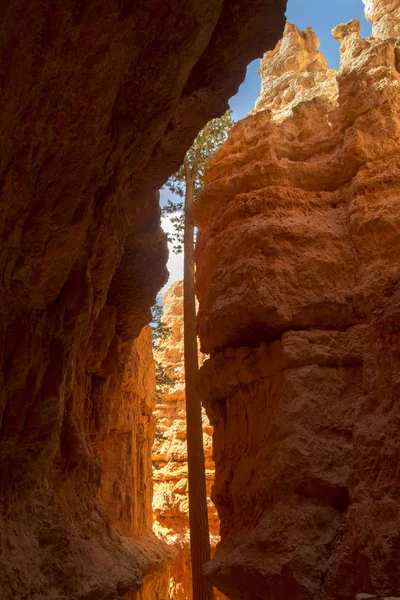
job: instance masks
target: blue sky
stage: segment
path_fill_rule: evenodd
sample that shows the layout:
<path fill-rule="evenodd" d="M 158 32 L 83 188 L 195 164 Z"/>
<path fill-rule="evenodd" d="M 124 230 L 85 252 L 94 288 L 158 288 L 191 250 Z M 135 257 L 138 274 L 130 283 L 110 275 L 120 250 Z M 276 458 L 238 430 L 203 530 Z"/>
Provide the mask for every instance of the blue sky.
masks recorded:
<path fill-rule="evenodd" d="M 364 15 L 364 6 L 361 0 L 288 0 L 287 18 L 290 22 L 294 23 L 301 29 L 311 26 L 317 34 L 321 42 L 321 51 L 326 55 L 330 68 L 337 68 L 339 64 L 339 43 L 334 40 L 330 31 L 337 25 L 355 18 L 359 19 L 363 25 L 362 34 L 365 38 L 371 34 L 371 24 L 366 21 Z M 247 70 L 246 78 L 235 97 L 231 99 L 230 104 L 233 111 L 233 116 L 236 121 L 246 116 L 254 107 L 256 99 L 260 89 L 260 78 L 258 74 L 259 60 L 250 64 Z M 170 273 L 170 279 L 163 292 L 175 281 L 183 277 L 183 266 L 182 255 L 175 255 L 170 248 L 170 255 L 168 266 Z M 161 190 L 161 203 L 164 204 L 171 195 L 168 191 Z M 171 225 L 165 217 L 162 224 L 165 230 L 171 230 Z"/>
<path fill-rule="evenodd" d="M 337 68 L 339 64 L 339 43 L 331 36 L 331 30 L 338 24 L 347 22 L 353 18 L 359 19 L 363 26 L 362 35 L 367 38 L 371 33 L 371 24 L 364 18 L 364 5 L 361 0 L 288 0 L 287 17 L 290 22 L 295 24 L 301 29 L 311 26 L 321 41 L 320 49 L 326 57 L 331 68 Z M 235 97 L 231 99 L 230 104 L 233 111 L 234 120 L 238 120 L 245 117 L 248 112 L 254 108 L 255 101 L 260 89 L 260 78 L 258 74 L 259 62 L 258 60 L 250 64 L 247 70 L 246 78 Z"/>

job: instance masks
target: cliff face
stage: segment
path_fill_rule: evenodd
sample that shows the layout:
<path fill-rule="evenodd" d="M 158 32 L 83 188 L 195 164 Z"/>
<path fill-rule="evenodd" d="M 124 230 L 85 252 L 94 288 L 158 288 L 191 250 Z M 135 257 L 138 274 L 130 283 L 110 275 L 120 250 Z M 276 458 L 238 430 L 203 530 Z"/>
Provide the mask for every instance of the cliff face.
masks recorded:
<path fill-rule="evenodd" d="M 353 600 L 358 592 L 395 597 L 400 589 L 399 559 L 400 527 L 398 452 L 399 401 L 399 352 L 400 148 L 398 40 L 393 38 L 385 2 L 369 2 L 369 15 L 374 17 L 379 38 L 361 39 L 357 20 L 338 27 L 333 33 L 341 42 L 341 66 L 335 85 L 320 56 L 316 36 L 287 25 L 285 39 L 265 57 L 260 71 L 267 77 L 255 112 L 237 124 L 209 169 L 206 186 L 195 207 L 195 219 L 200 230 L 197 245 L 197 292 L 200 305 L 198 321 L 202 350 L 212 354 L 200 371 L 199 386 L 214 432 L 215 485 L 212 493 L 221 519 L 221 543 L 206 570 L 213 583 L 233 600 L 289 598 L 293 600 Z M 279 103 L 269 89 L 306 90 L 305 101 L 301 103 L 302 90 Z M 329 93 L 319 85 L 328 80 Z M 392 2 L 394 15 L 400 3 Z"/>
<path fill-rule="evenodd" d="M 162 344 L 162 349 L 156 352 L 156 359 L 167 368 L 172 382 L 164 390 L 155 410 L 156 432 L 153 450 L 153 471 L 154 493 L 153 504 L 155 533 L 175 550 L 175 557 L 170 564 L 168 597 L 172 600 L 192 600 L 192 589 L 190 559 L 190 548 L 188 488 L 184 370 L 183 321 L 183 281 L 175 282 L 165 295 L 162 320 L 170 329 L 170 334 Z M 219 519 L 214 505 L 211 500 L 211 489 L 214 482 L 214 464 L 212 458 L 212 429 L 203 408 L 203 439 L 205 454 L 208 501 L 208 508 L 211 548 L 213 554 L 219 538 Z M 216 590 L 215 595 L 216 600 L 226 598 Z M 199 354 L 199 364 L 203 362 L 203 356 Z"/>
<path fill-rule="evenodd" d="M 166 277 L 166 242 L 159 226 L 159 211 L 156 190 L 179 165 L 187 148 L 208 119 L 226 111 L 227 101 L 243 79 L 246 64 L 278 40 L 283 27 L 285 1 L 253 0 L 233 4 L 224 0 L 182 1 L 171 6 L 161 2 L 47 0 L 14 0 L 0 4 L 0 85 L 2 89 L 0 175 L 1 196 L 0 305 L 0 594 L 1 598 L 113 599 L 138 590 L 142 577 L 154 570 L 164 554 L 160 542 L 150 537 L 151 495 L 149 460 L 152 430 L 151 405 L 144 379 L 152 379 L 148 342 L 139 334 L 150 317 L 149 309 Z"/>

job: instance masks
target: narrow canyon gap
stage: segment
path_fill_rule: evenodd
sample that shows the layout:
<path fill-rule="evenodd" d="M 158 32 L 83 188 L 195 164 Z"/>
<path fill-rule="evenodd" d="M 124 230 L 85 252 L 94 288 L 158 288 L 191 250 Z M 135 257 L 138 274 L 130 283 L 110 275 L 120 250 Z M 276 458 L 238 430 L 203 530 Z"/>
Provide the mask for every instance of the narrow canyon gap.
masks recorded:
<path fill-rule="evenodd" d="M 164 297 L 162 318 L 163 322 L 169 329 L 169 334 L 155 353 L 156 359 L 166 370 L 171 380 L 164 387 L 158 398 L 155 410 L 156 432 L 153 450 L 153 470 L 154 492 L 153 502 L 154 520 L 154 531 L 158 537 L 167 542 L 174 555 L 169 563 L 168 584 L 166 596 L 169 600 L 192 600 L 192 590 L 190 548 L 188 485 L 187 447 L 184 364 L 183 323 L 183 281 L 177 281 L 168 290 Z M 215 554 L 215 548 L 219 539 L 219 521 L 217 512 L 211 498 L 211 491 L 214 481 L 214 464 L 212 458 L 212 429 L 203 408 L 202 414 L 203 438 L 206 472 L 208 516 L 210 535 L 211 556 Z M 214 589 L 215 600 L 226 600 L 226 596 Z M 199 351 L 199 365 L 206 358 Z"/>
<path fill-rule="evenodd" d="M 400 447 L 400 118 L 400 0 L 366 0 L 366 15 L 373 23 L 373 37 L 362 39 L 358 20 L 337 26 L 332 33 L 341 44 L 340 72 L 329 71 L 314 31 L 287 24 L 283 40 L 261 61 L 262 88 L 254 112 L 233 127 L 227 141 L 212 161 L 203 191 L 193 210 L 199 232 L 196 250 L 196 290 L 199 302 L 198 327 L 202 350 L 210 355 L 200 369 L 198 384 L 212 427 L 215 482 L 212 495 L 221 520 L 221 544 L 205 570 L 213 583 L 232 600 L 368 600 L 400 596 L 400 475 L 398 470 Z"/>
<path fill-rule="evenodd" d="M 11 0 L 0 7 L 1 154 L 0 159 L 1 213 L 0 444 L 0 597 L 6 599 L 96 599 L 135 598 L 143 579 L 151 585 L 151 576 L 166 559 L 169 551 L 151 534 L 151 447 L 154 434 L 154 378 L 149 331 L 150 308 L 166 278 L 166 241 L 159 225 L 157 190 L 178 167 L 195 136 L 209 119 L 221 115 L 244 77 L 246 65 L 278 42 L 284 27 L 285 0 L 197 0 L 134 2 L 123 0 L 98 1 Z M 154 573 L 155 587 L 140 590 L 140 598 L 159 599 L 164 594 Z"/>

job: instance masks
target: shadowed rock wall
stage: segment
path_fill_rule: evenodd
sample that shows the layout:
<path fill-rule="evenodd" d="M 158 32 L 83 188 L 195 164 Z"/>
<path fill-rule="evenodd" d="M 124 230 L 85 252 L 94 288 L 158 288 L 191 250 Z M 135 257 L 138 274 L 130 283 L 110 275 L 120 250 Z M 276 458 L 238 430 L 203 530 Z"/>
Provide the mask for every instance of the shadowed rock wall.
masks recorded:
<path fill-rule="evenodd" d="M 211 354 L 200 370 L 199 386 L 214 432 L 215 485 L 212 493 L 221 521 L 221 543 L 206 570 L 212 582 L 232 600 L 317 600 L 351 600 L 363 592 L 381 597 L 398 595 L 400 554 L 399 453 L 399 354 L 400 148 L 398 41 L 379 21 L 380 38 L 361 39 L 357 20 L 334 29 L 334 36 L 341 41 L 341 67 L 337 77 L 337 93 L 328 95 L 319 82 L 333 79 L 319 58 L 316 36 L 287 25 L 284 42 L 265 57 L 261 69 L 274 89 L 305 90 L 305 101 L 290 92 L 281 105 L 264 80 L 257 110 L 233 128 L 226 143 L 211 163 L 204 190 L 195 206 L 195 220 L 198 226 L 197 261 L 198 326 L 202 350 Z M 290 66 L 290 73 L 279 72 L 279 63 Z M 388 4 L 375 2 L 371 10 Z"/>
<path fill-rule="evenodd" d="M 149 456 L 152 439 L 151 405 L 144 379 L 151 374 L 148 341 L 137 337 L 150 318 L 149 309 L 166 278 L 167 245 L 159 226 L 157 189 L 180 164 L 185 151 L 207 120 L 223 113 L 244 76 L 246 64 L 278 40 L 283 27 L 285 1 L 253 0 L 235 3 L 219 0 L 173 2 L 78 1 L 11 0 L 0 5 L 0 82 L 2 101 L 0 120 L 0 234 L 1 238 L 0 263 L 0 597 L 9 598 L 110 600 L 138 590 L 141 580 L 167 557 L 156 538 L 151 538 L 151 492 Z"/>

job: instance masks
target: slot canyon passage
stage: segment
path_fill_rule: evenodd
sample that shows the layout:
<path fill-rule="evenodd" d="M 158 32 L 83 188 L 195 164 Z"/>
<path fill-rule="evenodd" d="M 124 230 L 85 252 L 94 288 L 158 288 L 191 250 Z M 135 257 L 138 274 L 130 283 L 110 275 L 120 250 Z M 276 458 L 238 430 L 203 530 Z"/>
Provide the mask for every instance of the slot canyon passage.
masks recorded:
<path fill-rule="evenodd" d="M 400 153 L 400 0 L 365 0 L 367 17 L 373 24 L 372 37 L 363 40 L 357 20 L 337 27 L 333 34 L 341 43 L 341 70 L 330 71 L 312 31 L 285 25 L 285 0 L 182 0 L 175 2 L 12 0 L 0 6 L 1 157 L 0 502 L 0 600 L 160 600 L 185 598 L 189 566 L 178 545 L 161 531 L 185 494 L 184 474 L 171 473 L 182 460 L 182 390 L 170 401 L 172 416 L 164 430 L 172 454 L 166 462 L 159 435 L 164 404 L 155 405 L 155 379 L 150 330 L 150 309 L 166 279 L 167 246 L 161 227 L 157 192 L 179 165 L 196 135 L 210 118 L 223 114 L 244 76 L 247 63 L 266 52 L 261 64 L 262 88 L 253 113 L 235 125 L 208 171 L 205 187 L 193 210 L 199 232 L 196 247 L 196 291 L 199 303 L 198 332 L 204 358 L 197 385 L 210 423 L 204 419 L 209 486 L 219 516 L 221 541 L 205 570 L 212 583 L 230 600 L 362 600 L 400 597 Z M 171 464 L 169 484 L 164 463 L 152 472 L 152 445 L 156 435 L 153 460 Z M 217 536 L 217 516 L 210 502 L 213 535 Z M 156 496 L 160 483 L 170 487 Z"/>
<path fill-rule="evenodd" d="M 160 392 L 154 412 L 156 424 L 156 431 L 152 457 L 154 490 L 153 497 L 154 532 L 175 551 L 169 562 L 167 598 L 174 600 L 192 600 L 189 517 L 186 417 L 185 402 L 183 305 L 183 281 L 176 281 L 164 296 L 163 303 L 162 322 L 169 328 L 166 338 L 155 352 L 156 359 L 166 370 L 169 380 Z M 211 498 L 211 489 L 214 482 L 215 467 L 212 458 L 212 429 L 203 408 L 202 418 L 208 504 L 208 517 L 210 536 L 211 554 L 215 554 L 215 549 L 219 539 L 219 521 L 217 512 Z M 227 597 L 215 590 L 215 600 L 223 600 Z M 199 364 L 204 360 L 204 356 L 199 353 Z"/>

